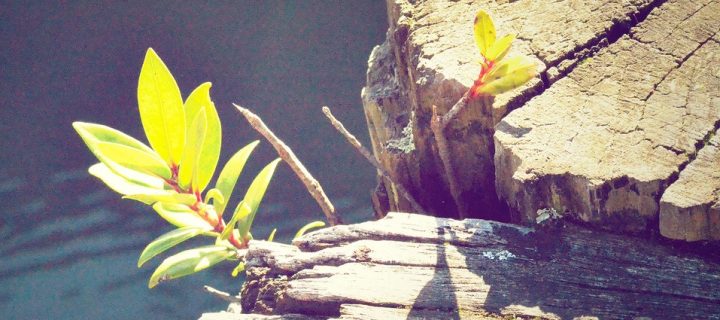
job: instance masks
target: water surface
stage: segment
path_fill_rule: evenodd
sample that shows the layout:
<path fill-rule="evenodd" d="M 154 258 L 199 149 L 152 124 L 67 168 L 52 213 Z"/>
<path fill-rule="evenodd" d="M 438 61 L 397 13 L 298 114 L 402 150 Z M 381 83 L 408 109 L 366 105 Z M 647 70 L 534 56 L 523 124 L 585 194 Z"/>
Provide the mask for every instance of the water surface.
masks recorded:
<path fill-rule="evenodd" d="M 202 312 L 223 309 L 224 303 L 200 291 L 204 283 L 226 291 L 238 290 L 241 281 L 230 279 L 230 264 L 148 290 L 146 281 L 160 259 L 139 270 L 135 260 L 146 243 L 170 229 L 149 207 L 120 198 L 85 172 L 95 161 L 69 125 L 76 120 L 107 124 L 144 140 L 137 111 L 136 94 L 137 77 L 146 48 L 153 47 L 173 72 L 184 95 L 204 81 L 214 82 L 211 93 L 220 113 L 224 138 L 222 164 L 236 150 L 258 137 L 230 105 L 234 101 L 257 112 L 294 149 L 348 221 L 359 221 L 371 218 L 369 192 L 374 182 L 374 170 L 359 157 L 325 121 L 319 107 L 329 105 L 340 119 L 367 144 L 367 134 L 359 93 L 365 81 L 366 60 L 373 46 L 382 42 L 387 25 L 383 1 L 331 1 L 155 2 L 121 2 L 64 3 L 36 1 L 0 4 L 0 76 L 0 197 L 4 208 L 0 217 L 0 312 L 7 319 L 148 319 L 197 318 Z M 254 234 L 262 238 L 278 226 L 279 241 L 286 241 L 303 224 L 323 217 L 320 210 L 288 168 L 281 165 L 262 205 Z M 263 142 L 247 165 L 239 190 L 248 185 L 251 176 L 276 156 L 268 143 Z"/>

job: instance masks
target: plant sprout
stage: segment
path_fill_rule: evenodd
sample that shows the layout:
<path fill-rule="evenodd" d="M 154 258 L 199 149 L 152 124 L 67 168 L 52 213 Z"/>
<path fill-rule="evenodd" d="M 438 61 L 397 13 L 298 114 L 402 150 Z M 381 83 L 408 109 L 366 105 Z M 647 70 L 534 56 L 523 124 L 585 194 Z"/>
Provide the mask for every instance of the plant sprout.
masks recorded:
<path fill-rule="evenodd" d="M 489 107 L 492 103 L 492 97 L 519 87 L 536 76 L 536 65 L 529 57 L 521 56 L 515 56 L 505 59 L 516 36 L 512 35 L 506 35 L 499 39 L 496 38 L 496 31 L 493 21 L 485 11 L 480 10 L 475 17 L 473 29 L 475 41 L 481 55 L 480 64 L 481 68 L 478 77 L 466 93 L 442 116 L 438 114 L 437 106 L 433 106 L 432 111 L 431 126 L 438 148 L 438 153 L 442 162 L 449 188 L 457 209 L 459 218 L 465 218 L 469 212 L 461 198 L 461 189 L 455 176 L 455 172 L 450 155 L 450 151 L 444 131 L 448 124 L 457 117 L 460 112 L 468 105 L 469 99 L 482 98 L 482 102 Z"/>
<path fill-rule="evenodd" d="M 480 62 L 481 66 L 481 72 L 471 88 L 471 98 L 483 95 L 488 96 L 494 96 L 507 91 L 517 88 L 536 76 L 536 65 L 529 57 L 523 56 L 515 56 L 504 59 L 507 54 L 510 50 L 511 45 L 517 36 L 510 34 L 506 35 L 496 40 L 496 32 L 494 24 L 489 15 L 481 9 L 476 16 L 474 22 L 474 37 L 482 58 Z"/>
<path fill-rule="evenodd" d="M 205 192 L 215 172 L 220 154 L 222 134 L 220 119 L 210 95 L 211 82 L 200 84 L 184 101 L 173 75 L 151 47 L 146 54 L 138 82 L 138 103 L 142 124 L 150 146 L 122 132 L 104 125 L 74 121 L 73 126 L 99 162 L 89 167 L 89 172 L 125 198 L 139 201 L 151 206 L 159 215 L 178 228 L 153 240 L 142 252 L 138 261 L 139 268 L 152 258 L 185 241 L 199 235 L 216 238 L 214 244 L 183 251 L 169 257 L 160 264 L 149 279 L 150 289 L 165 280 L 174 279 L 200 271 L 226 260 L 240 261 L 233 272 L 234 276 L 244 269 L 243 253 L 252 237 L 250 230 L 260 204 L 280 159 L 270 162 L 257 174 L 227 223 L 223 217 L 237 181 L 247 160 L 260 141 L 252 142 L 235 153 L 220 172 L 214 187 Z M 310 229 L 324 226 L 323 222 L 316 221 L 301 229 L 299 236 Z M 272 241 L 275 230 L 267 240 Z"/>

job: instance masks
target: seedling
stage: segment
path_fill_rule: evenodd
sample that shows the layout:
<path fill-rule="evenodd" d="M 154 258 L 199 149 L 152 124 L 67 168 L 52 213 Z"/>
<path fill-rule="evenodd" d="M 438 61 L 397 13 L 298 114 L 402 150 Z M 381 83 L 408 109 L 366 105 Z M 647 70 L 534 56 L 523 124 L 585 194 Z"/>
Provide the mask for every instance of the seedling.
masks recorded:
<path fill-rule="evenodd" d="M 138 103 L 142 124 L 150 146 L 122 132 L 104 125 L 81 122 L 72 123 L 75 129 L 100 162 L 91 166 L 89 172 L 124 197 L 150 205 L 159 215 L 178 228 L 155 239 L 142 251 L 138 263 L 138 268 L 156 256 L 193 237 L 206 236 L 214 238 L 214 244 L 183 251 L 164 259 L 149 279 L 150 289 L 165 280 L 174 279 L 200 271 L 226 260 L 239 261 L 234 276 L 244 269 L 243 255 L 253 237 L 250 230 L 260 204 L 280 159 L 276 159 L 265 166 L 253 180 L 244 197 L 235 208 L 227 224 L 223 217 L 237 181 L 245 164 L 260 141 L 252 142 L 235 153 L 220 172 L 214 187 L 205 192 L 215 172 L 220 154 L 222 136 L 220 120 L 210 94 L 211 83 L 207 82 L 200 85 L 183 101 L 178 85 L 167 67 L 153 49 L 148 49 L 139 77 L 138 88 Z M 311 229 L 324 226 L 323 222 L 316 221 L 301 229 L 296 237 Z M 268 238 L 271 242 L 275 231 Z"/>
<path fill-rule="evenodd" d="M 443 166 L 450 191 L 454 201 L 460 218 L 465 218 L 468 213 L 464 203 L 461 199 L 461 191 L 456 178 L 448 145 L 444 130 L 450 122 L 457 118 L 458 114 L 468 105 L 469 100 L 479 98 L 487 105 L 492 104 L 492 97 L 522 86 L 537 75 L 535 62 L 528 57 L 518 56 L 506 57 L 516 36 L 509 34 L 497 39 L 495 26 L 489 15 L 481 9 L 475 17 L 473 29 L 475 41 L 481 55 L 479 75 L 467 92 L 453 105 L 447 113 L 442 116 L 438 114 L 436 105 L 432 108 L 433 116 L 431 122 L 431 126 L 438 148 L 438 152 Z"/>
<path fill-rule="evenodd" d="M 480 73 L 470 90 L 472 98 L 480 96 L 494 96 L 516 88 L 524 84 L 537 75 L 535 63 L 527 56 L 515 56 L 504 59 L 510 50 L 512 42 L 517 38 L 514 34 L 509 34 L 497 39 L 495 27 L 493 21 L 485 11 L 480 10 L 474 19 L 474 35 L 476 43 L 481 55 L 480 63 L 481 67 Z"/>

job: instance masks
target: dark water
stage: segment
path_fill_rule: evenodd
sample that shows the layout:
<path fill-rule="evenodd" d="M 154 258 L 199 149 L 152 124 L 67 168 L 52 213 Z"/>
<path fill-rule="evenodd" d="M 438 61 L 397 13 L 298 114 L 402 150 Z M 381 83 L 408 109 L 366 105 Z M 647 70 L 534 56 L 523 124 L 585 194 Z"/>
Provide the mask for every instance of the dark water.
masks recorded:
<path fill-rule="evenodd" d="M 233 151 L 259 137 L 231 107 L 232 101 L 255 110 L 295 151 L 322 184 L 347 221 L 367 220 L 372 216 L 368 194 L 374 183 L 373 170 L 328 126 L 319 109 L 328 104 L 347 127 L 368 143 L 359 94 L 364 81 L 367 58 L 372 47 L 382 41 L 387 25 L 383 1 L 368 1 L 140 2 L 1 2 L 0 6 L 0 164 L 0 195 L 2 210 L 0 217 L 0 314 L 7 319 L 142 319 L 197 318 L 202 312 L 222 309 L 226 304 L 200 291 L 203 283 L 228 291 L 237 291 L 241 281 L 229 277 L 231 264 L 147 290 L 147 279 L 159 260 L 137 270 L 136 259 L 146 243 L 170 229 L 150 208 L 122 199 L 85 172 L 94 160 L 69 125 L 76 120 L 103 123 L 143 139 L 136 103 L 137 79 L 145 50 L 152 46 L 169 66 L 185 95 L 204 80 L 213 82 L 212 94 L 224 126 L 223 164 Z M 298 227 L 323 215 L 286 165 L 277 170 L 252 233 L 262 238 L 278 226 L 279 241 L 287 241 Z M 241 188 L 247 185 L 250 177 L 276 156 L 265 141 L 247 165 Z"/>

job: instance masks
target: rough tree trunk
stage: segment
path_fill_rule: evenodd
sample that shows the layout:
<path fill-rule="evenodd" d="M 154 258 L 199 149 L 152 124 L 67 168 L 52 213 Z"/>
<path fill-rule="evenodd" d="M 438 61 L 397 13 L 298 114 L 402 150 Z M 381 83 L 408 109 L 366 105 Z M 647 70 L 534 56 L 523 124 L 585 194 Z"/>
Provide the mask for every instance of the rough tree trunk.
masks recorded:
<path fill-rule="evenodd" d="M 386 42 L 375 49 L 370 57 L 367 86 L 363 90 L 363 102 L 375 155 L 397 181 L 404 184 L 430 214 L 458 217 L 429 125 L 432 105 L 437 105 L 442 114 L 467 90 L 479 72 L 479 55 L 473 41 L 471 21 L 480 8 L 487 10 L 495 20 L 498 34 L 517 33 L 519 37 L 510 54 L 525 54 L 536 58 L 540 75 L 524 87 L 496 97 L 491 106 L 474 101 L 446 131 L 460 188 L 459 197 L 467 209 L 466 216 L 527 223 L 535 220 L 538 209 L 552 208 L 607 229 L 634 232 L 659 231 L 668 238 L 688 240 L 720 239 L 720 175 L 720 155 L 709 143 L 720 126 L 720 1 L 694 1 L 668 0 L 552 1 L 424 1 L 388 0 L 389 29 Z M 377 211 L 411 210 L 389 181 L 382 179 L 374 197 Z"/>
<path fill-rule="evenodd" d="M 570 225 L 548 226 L 538 230 L 483 220 L 467 219 L 462 221 L 409 214 L 391 213 L 380 221 L 328 228 L 307 235 L 290 245 L 252 241 L 247 256 L 247 279 L 242 290 L 242 308 L 246 314 L 224 312 L 204 314 L 201 320 L 238 319 L 448 319 L 500 318 L 510 315 L 548 319 L 566 319 L 580 317 L 610 319 L 630 319 L 640 317 L 659 319 L 720 319 L 720 264 L 681 253 L 666 246 L 638 243 L 631 238 L 586 230 Z M 276 314 L 267 318 L 261 314 Z"/>

